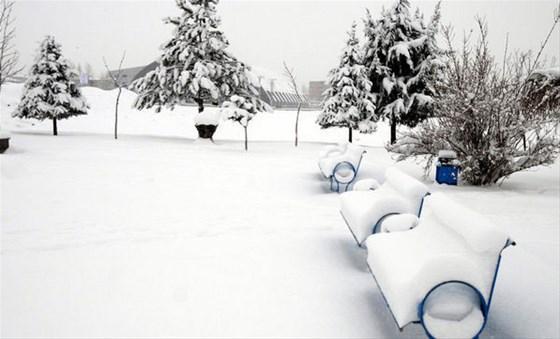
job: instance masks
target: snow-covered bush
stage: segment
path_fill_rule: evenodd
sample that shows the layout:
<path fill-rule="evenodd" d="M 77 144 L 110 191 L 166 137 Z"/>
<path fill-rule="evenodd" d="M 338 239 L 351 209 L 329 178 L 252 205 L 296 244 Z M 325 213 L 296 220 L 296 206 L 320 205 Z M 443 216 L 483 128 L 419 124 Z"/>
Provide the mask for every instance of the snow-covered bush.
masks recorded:
<path fill-rule="evenodd" d="M 250 96 L 232 95 L 229 99 L 222 104 L 220 111 L 224 118 L 237 122 L 244 128 L 245 143 L 244 144 L 246 152 L 248 149 L 248 124 L 259 111 L 270 111 L 269 107 L 256 97 Z"/>
<path fill-rule="evenodd" d="M 487 43 L 487 28 L 485 22 L 479 19 L 480 39 L 473 47 L 469 41 L 465 41 L 461 51 L 455 51 L 448 61 L 446 77 L 439 86 L 439 93 L 435 99 L 435 117 L 425 122 L 415 130 L 407 132 L 396 144 L 388 147 L 390 151 L 400 154 L 398 159 L 402 160 L 411 157 L 427 157 L 426 170 L 430 169 L 433 159 L 440 149 L 450 149 L 455 151 L 462 166 L 461 178 L 472 185 L 483 185 L 492 184 L 513 173 L 544 164 L 551 164 L 559 153 L 559 139 L 556 131 L 560 109 L 560 100 L 551 100 L 558 97 L 558 83 L 553 83 L 547 80 L 540 87 L 534 84 L 531 68 L 535 63 L 528 53 L 508 55 L 501 68 L 490 53 Z M 444 32 L 449 48 L 452 49 L 452 30 L 448 27 Z"/>
<path fill-rule="evenodd" d="M 375 20 L 368 11 L 365 21 L 365 55 L 363 64 L 368 68 L 369 76 L 372 84 L 371 91 L 376 101 L 376 114 L 380 117 L 389 121 L 391 128 L 391 143 L 395 143 L 397 124 L 403 124 L 410 127 L 414 127 L 429 116 L 432 111 L 433 101 L 435 90 L 434 84 L 441 74 L 444 66 L 442 59 L 443 51 L 437 46 L 436 39 L 440 18 L 440 8 L 438 3 L 430 22 L 426 25 L 422 15 L 417 9 L 414 15 L 409 14 L 410 5 L 408 0 L 397 0 L 394 6 L 388 10 L 384 10 L 380 19 Z"/>
<path fill-rule="evenodd" d="M 362 55 L 356 35 L 356 25 L 353 24 L 342 56 L 338 67 L 331 70 L 329 74 L 329 87 L 326 92 L 326 99 L 323 104 L 323 108 L 321 114 L 317 117 L 317 122 L 322 128 L 337 127 L 345 127 L 349 128 L 349 142 L 352 142 L 352 130 L 356 129 L 363 133 L 370 133 L 374 131 L 376 127 L 375 123 L 376 119 L 374 98 L 370 92 L 371 88 L 371 83 L 368 78 L 367 68 L 362 65 Z"/>
<path fill-rule="evenodd" d="M 525 109 L 532 110 L 535 112 L 540 112 L 555 114 L 557 119 L 560 119 L 560 110 L 556 109 L 560 106 L 560 66 L 538 69 L 532 72 L 528 79 L 525 88 L 524 86 L 525 91 L 522 102 L 525 108 Z"/>
<path fill-rule="evenodd" d="M 70 62 L 63 57 L 61 47 L 52 36 L 47 36 L 40 45 L 39 51 L 34 63 L 31 68 L 29 77 L 25 84 L 21 101 L 13 114 L 14 117 L 25 118 L 31 118 L 40 120 L 51 119 L 53 123 L 53 134 L 57 136 L 57 120 L 79 115 L 87 114 L 88 106 L 79 89 L 73 80 L 77 75 Z"/>
<path fill-rule="evenodd" d="M 138 109 L 155 107 L 158 113 L 164 105 L 172 110 L 175 105 L 191 100 L 198 104 L 200 114 L 204 111 L 204 103 L 219 104 L 240 89 L 258 96 L 258 92 L 252 82 L 248 67 L 237 59 L 226 50 L 229 44 L 224 34 L 219 28 L 220 22 L 215 9 L 220 0 L 176 0 L 177 5 L 182 11 L 182 16 L 167 18 L 165 22 L 174 25 L 173 37 L 162 46 L 162 50 L 157 68 L 132 84 L 132 89 L 139 93 L 134 105 Z"/>

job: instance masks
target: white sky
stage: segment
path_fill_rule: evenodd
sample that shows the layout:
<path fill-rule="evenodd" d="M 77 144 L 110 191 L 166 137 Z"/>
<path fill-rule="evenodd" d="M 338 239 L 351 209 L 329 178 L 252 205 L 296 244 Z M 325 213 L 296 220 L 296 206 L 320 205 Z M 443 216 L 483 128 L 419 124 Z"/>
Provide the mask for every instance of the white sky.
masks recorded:
<path fill-rule="evenodd" d="M 379 15 L 382 6 L 390 6 L 393 1 L 258 1 L 222 0 L 218 7 L 223 29 L 230 42 L 230 51 L 240 59 L 251 65 L 259 66 L 281 74 L 283 60 L 295 69 L 300 82 L 325 79 L 329 69 L 336 65 L 345 40 L 345 34 L 354 20 L 361 23 L 366 7 L 370 9 L 374 16 Z M 63 47 L 63 53 L 75 63 L 90 63 L 98 74 L 104 70 L 102 56 L 106 57 L 111 67 L 116 67 L 123 51 L 127 52 L 125 68 L 147 64 L 159 56 L 159 46 L 171 36 L 169 26 L 163 24 L 162 17 L 178 15 L 179 11 L 174 0 L 143 1 L 75 1 L 21 0 L 16 2 L 15 10 L 17 35 L 16 46 L 20 53 L 20 60 L 25 66 L 32 63 L 39 42 L 46 34 L 53 34 Z M 497 56 L 502 56 L 506 33 L 510 33 L 510 49 L 538 50 L 553 22 L 553 12 L 559 1 L 442 1 L 442 23 L 453 23 L 458 36 L 474 27 L 474 18 L 477 14 L 487 18 L 490 31 L 490 46 Z M 545 52 L 550 57 L 560 58 L 560 29 L 557 27 Z M 428 20 L 431 15 L 435 1 L 412 1 L 412 8 L 419 6 Z"/>

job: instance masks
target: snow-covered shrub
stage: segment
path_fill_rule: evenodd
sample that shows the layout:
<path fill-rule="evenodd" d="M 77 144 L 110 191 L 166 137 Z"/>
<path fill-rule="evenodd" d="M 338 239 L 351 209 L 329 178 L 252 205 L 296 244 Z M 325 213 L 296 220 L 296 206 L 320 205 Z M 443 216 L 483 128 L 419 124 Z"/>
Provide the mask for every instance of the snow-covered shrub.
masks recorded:
<path fill-rule="evenodd" d="M 522 101 L 524 108 L 536 112 L 543 112 L 546 114 L 556 114 L 556 118 L 560 120 L 560 110 L 556 109 L 560 106 L 560 66 L 538 69 L 531 73 L 524 88 L 525 92 Z"/>
<path fill-rule="evenodd" d="M 430 22 L 426 25 L 418 8 L 413 16 L 409 12 L 410 5 L 408 0 L 397 0 L 394 6 L 388 10 L 384 10 L 380 19 L 374 19 L 368 11 L 365 21 L 365 54 L 363 63 L 368 69 L 369 78 L 371 82 L 371 92 L 374 96 L 376 103 L 376 115 L 389 121 L 391 128 L 391 144 L 396 141 L 396 126 L 401 123 L 412 128 L 428 117 L 432 111 L 433 99 L 435 92 L 434 84 L 440 75 L 444 66 L 442 59 L 443 51 L 437 46 L 436 39 L 440 18 L 440 7 L 438 3 Z"/>
<path fill-rule="evenodd" d="M 371 88 L 371 83 L 368 79 L 367 69 L 362 65 L 362 54 L 359 47 L 359 42 L 356 36 L 356 26 L 354 22 L 351 30 L 342 56 L 338 67 L 331 70 L 329 74 L 329 87 L 326 92 L 326 98 L 323 104 L 322 113 L 317 117 L 317 122 L 322 128 L 337 127 L 345 127 L 349 128 L 349 142 L 352 142 L 352 130 L 356 129 L 363 133 L 370 133 L 374 131 L 376 127 L 375 123 L 376 119 L 374 98 L 370 92 Z"/>
<path fill-rule="evenodd" d="M 224 118 L 237 122 L 244 128 L 245 142 L 245 150 L 248 151 L 248 124 L 259 111 L 270 111 L 269 107 L 256 97 L 250 96 L 232 95 L 229 99 L 222 104 L 220 111 Z"/>
<path fill-rule="evenodd" d="M 446 77 L 438 87 L 439 94 L 435 97 L 434 118 L 425 122 L 415 130 L 407 132 L 395 145 L 388 146 L 389 150 L 399 154 L 398 160 L 402 160 L 410 157 L 427 156 L 427 171 L 431 167 L 432 161 L 439 150 L 448 149 L 455 151 L 462 166 L 461 178 L 472 185 L 483 185 L 492 184 L 513 173 L 544 164 L 551 164 L 559 153 L 559 139 L 556 131 L 560 109 L 560 101 L 556 99 L 559 91 L 558 82 L 544 81 L 542 86 L 535 85 L 530 67 L 536 62 L 530 59 L 530 54 L 508 55 L 501 68 L 490 53 L 487 44 L 487 28 L 485 22 L 479 19 L 480 40 L 473 46 L 466 40 L 461 51 L 454 51 L 448 61 Z M 452 30 L 448 27 L 444 32 L 450 50 L 452 50 Z"/>
<path fill-rule="evenodd" d="M 13 114 L 14 117 L 25 118 L 31 118 L 40 120 L 51 119 L 53 123 L 53 134 L 57 136 L 57 120 L 79 115 L 87 114 L 88 106 L 79 89 L 74 82 L 73 78 L 77 77 L 77 74 L 68 60 L 63 57 L 61 47 L 52 36 L 46 36 L 41 44 L 36 58 L 24 87 L 21 101 Z"/>
<path fill-rule="evenodd" d="M 204 111 L 204 103 L 219 104 L 235 93 L 240 89 L 257 96 L 258 92 L 254 85 L 247 66 L 238 60 L 226 50 L 230 44 L 219 27 L 220 21 L 215 8 L 220 0 L 177 0 L 177 5 L 182 11 L 182 16 L 166 18 L 166 22 L 174 26 L 173 37 L 162 46 L 161 55 L 155 70 L 148 73 L 142 78 L 134 82 L 131 87 L 139 94 L 133 105 L 139 109 L 155 107 L 158 113 L 164 105 L 172 110 L 176 104 L 191 100 L 198 104 L 200 114 Z"/>

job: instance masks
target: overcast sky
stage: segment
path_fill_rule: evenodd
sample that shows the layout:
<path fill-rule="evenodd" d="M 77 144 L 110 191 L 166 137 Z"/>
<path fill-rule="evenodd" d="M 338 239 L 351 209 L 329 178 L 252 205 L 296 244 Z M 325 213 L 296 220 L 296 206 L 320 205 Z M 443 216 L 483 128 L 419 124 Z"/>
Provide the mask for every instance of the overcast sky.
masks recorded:
<path fill-rule="evenodd" d="M 223 29 L 230 42 L 230 51 L 243 61 L 281 74 L 282 64 L 284 60 L 295 69 L 300 82 L 325 79 L 327 71 L 337 64 L 337 60 L 344 45 L 345 34 L 354 20 L 360 22 L 367 7 L 377 17 L 382 7 L 391 5 L 393 1 L 258 1 L 222 0 L 218 7 Z M 17 44 L 22 64 L 29 65 L 33 60 L 38 44 L 44 35 L 51 34 L 62 44 L 64 54 L 75 63 L 90 63 L 97 74 L 103 71 L 102 56 L 106 57 L 111 66 L 116 66 L 123 51 L 127 52 L 125 67 L 146 65 L 158 57 L 160 45 L 171 36 L 170 28 L 162 23 L 162 18 L 179 14 L 174 0 L 134 1 L 79 1 L 21 0 L 16 2 Z M 442 6 L 442 23 L 452 23 L 459 34 L 474 28 L 474 18 L 477 14 L 486 17 L 489 23 L 491 48 L 498 55 L 502 55 L 506 34 L 510 33 L 510 49 L 538 50 L 553 22 L 553 12 L 559 1 L 443 1 Z M 560 34 L 557 26 L 545 53 L 551 57 L 560 58 Z M 428 19 L 436 2 L 411 0 L 413 7 L 419 6 Z"/>

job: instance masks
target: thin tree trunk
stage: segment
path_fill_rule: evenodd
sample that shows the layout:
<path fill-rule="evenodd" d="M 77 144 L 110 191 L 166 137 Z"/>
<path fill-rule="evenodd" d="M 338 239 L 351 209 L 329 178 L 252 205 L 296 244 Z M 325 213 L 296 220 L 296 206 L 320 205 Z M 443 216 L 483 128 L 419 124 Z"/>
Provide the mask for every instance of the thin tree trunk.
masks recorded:
<path fill-rule="evenodd" d="M 391 127 L 390 132 L 390 143 L 393 144 L 396 142 L 396 130 L 397 124 L 395 120 L 393 118 L 390 122 Z"/>
<path fill-rule="evenodd" d="M 350 126 L 348 129 L 349 130 L 349 134 L 348 135 L 349 139 L 348 139 L 351 144 L 353 140 L 352 129 Z"/>
<path fill-rule="evenodd" d="M 115 140 L 118 139 L 118 132 L 117 134 L 118 128 L 118 111 L 119 101 L 122 90 L 122 89 L 120 86 L 118 89 L 118 93 L 116 101 L 115 110 L 115 119 L 114 132 L 114 136 Z"/>
<path fill-rule="evenodd" d="M 57 119 L 55 118 L 51 119 L 53 120 L 53 135 L 56 136 L 58 135 L 57 124 Z"/>
<path fill-rule="evenodd" d="M 295 147 L 299 146 L 298 145 L 298 132 L 299 118 L 301 106 L 301 102 L 298 106 L 297 115 L 296 113 L 295 131 Z"/>
<path fill-rule="evenodd" d="M 245 143 L 244 146 L 245 144 L 245 151 L 248 151 L 248 127 L 246 126 L 244 126 Z"/>
<path fill-rule="evenodd" d="M 196 99 L 194 100 L 198 105 L 198 112 L 201 113 L 204 111 L 204 101 L 201 99 Z"/>

